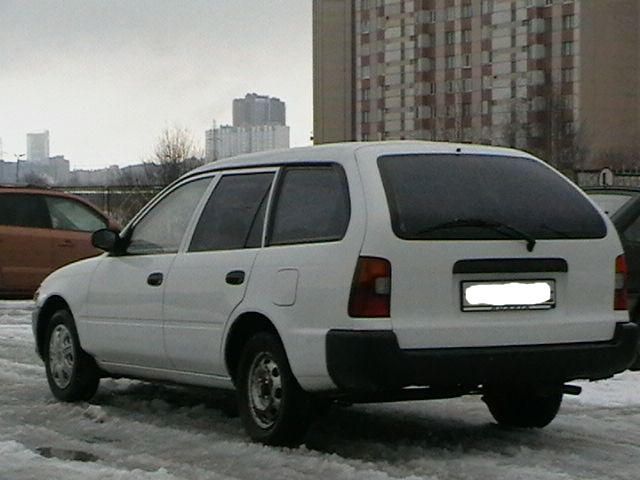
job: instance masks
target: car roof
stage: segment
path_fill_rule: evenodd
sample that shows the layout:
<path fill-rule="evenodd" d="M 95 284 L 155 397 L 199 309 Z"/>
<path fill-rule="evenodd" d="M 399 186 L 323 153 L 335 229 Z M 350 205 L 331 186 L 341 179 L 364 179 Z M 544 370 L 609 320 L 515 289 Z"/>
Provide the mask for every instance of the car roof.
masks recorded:
<path fill-rule="evenodd" d="M 44 187 L 13 185 L 0 185 L 0 193 L 24 194 L 33 195 L 43 195 L 74 199 L 90 208 L 94 211 L 102 216 L 105 220 L 109 220 L 111 218 L 94 204 L 82 197 L 62 191 Z"/>
<path fill-rule="evenodd" d="M 213 171 L 287 164 L 310 164 L 322 162 L 333 162 L 342 164 L 352 160 L 357 152 L 367 152 L 383 155 L 420 153 L 443 154 L 461 154 L 494 155 L 528 158 L 536 158 L 524 152 L 508 148 L 460 143 L 415 141 L 401 140 L 397 141 L 365 142 L 354 142 L 327 144 L 268 151 L 242 155 L 209 163 L 194 170 L 184 176 L 187 177 Z"/>
<path fill-rule="evenodd" d="M 30 186 L 18 185 L 0 185 L 0 193 L 17 193 L 37 195 L 50 195 L 66 197 L 79 198 L 74 195 L 58 190 L 54 190 L 49 188 L 43 187 Z"/>
<path fill-rule="evenodd" d="M 635 195 L 640 194 L 640 188 L 636 187 L 621 187 L 611 186 L 607 187 L 603 186 L 592 186 L 590 187 L 581 187 L 585 192 L 590 193 L 610 194 L 614 195 L 618 194 Z"/>

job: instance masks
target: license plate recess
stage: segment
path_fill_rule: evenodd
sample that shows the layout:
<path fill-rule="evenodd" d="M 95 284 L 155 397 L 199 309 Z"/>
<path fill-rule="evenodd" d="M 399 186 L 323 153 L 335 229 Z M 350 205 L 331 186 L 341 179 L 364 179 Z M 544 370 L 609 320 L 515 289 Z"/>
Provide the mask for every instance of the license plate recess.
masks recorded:
<path fill-rule="evenodd" d="M 536 279 L 534 280 L 510 280 L 488 281 L 462 281 L 460 285 L 461 307 L 462 311 L 467 312 L 524 310 L 547 310 L 555 307 L 556 302 L 555 279 Z"/>

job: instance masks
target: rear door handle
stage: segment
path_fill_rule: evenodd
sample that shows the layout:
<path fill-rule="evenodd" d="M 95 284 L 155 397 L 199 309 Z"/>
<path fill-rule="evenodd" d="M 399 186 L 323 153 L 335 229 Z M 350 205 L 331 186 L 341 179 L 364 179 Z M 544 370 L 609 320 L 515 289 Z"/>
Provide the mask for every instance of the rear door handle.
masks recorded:
<path fill-rule="evenodd" d="M 245 278 L 245 272 L 240 270 L 230 271 L 226 276 L 226 282 L 231 285 L 239 285 L 243 283 Z"/>
<path fill-rule="evenodd" d="M 159 272 L 155 272 L 155 273 L 150 274 L 147 279 L 147 281 L 148 285 L 153 286 L 159 286 L 162 284 L 163 280 L 163 274 Z"/>
<path fill-rule="evenodd" d="M 61 247 L 73 247 L 74 245 L 74 243 L 70 240 L 64 240 L 60 243 L 58 243 L 58 246 Z"/>

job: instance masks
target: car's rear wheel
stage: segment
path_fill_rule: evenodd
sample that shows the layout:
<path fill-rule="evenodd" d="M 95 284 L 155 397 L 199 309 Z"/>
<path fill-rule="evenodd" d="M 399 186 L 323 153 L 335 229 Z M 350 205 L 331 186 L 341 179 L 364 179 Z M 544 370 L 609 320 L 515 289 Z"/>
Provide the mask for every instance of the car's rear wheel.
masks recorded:
<path fill-rule="evenodd" d="M 99 384 L 100 376 L 99 371 L 93 359 L 81 349 L 73 317 L 67 310 L 59 310 L 52 315 L 47 333 L 44 356 L 47 379 L 53 395 L 60 400 L 70 402 L 90 399 L 96 392 Z"/>
<path fill-rule="evenodd" d="M 553 386 L 542 387 L 527 386 L 511 387 L 489 387 L 485 389 L 483 399 L 495 420 L 501 425 L 512 427 L 527 428 L 542 428 L 546 426 L 554 419 L 558 412 L 562 401 L 562 386 Z"/>
<path fill-rule="evenodd" d="M 276 335 L 262 332 L 251 337 L 245 345 L 240 360 L 237 377 L 238 399 L 238 411 L 246 431 L 253 440 L 270 445 L 297 446 L 302 442 L 311 420 L 312 404 L 310 396 L 302 390 L 292 373 L 280 340 Z"/>

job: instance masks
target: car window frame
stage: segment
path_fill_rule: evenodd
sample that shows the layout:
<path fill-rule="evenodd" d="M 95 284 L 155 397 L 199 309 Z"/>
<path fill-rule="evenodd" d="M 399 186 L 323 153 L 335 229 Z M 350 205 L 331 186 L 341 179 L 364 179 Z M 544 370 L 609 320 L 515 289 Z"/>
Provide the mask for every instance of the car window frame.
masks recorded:
<path fill-rule="evenodd" d="M 207 172 L 200 175 L 190 177 L 178 180 L 168 186 L 139 211 L 126 226 L 119 235 L 124 246 L 117 252 L 110 252 L 108 256 L 129 257 L 141 257 L 153 255 L 176 255 L 184 252 L 185 245 L 190 238 L 195 227 L 195 222 L 200 216 L 209 197 L 220 177 L 220 172 Z M 127 252 L 128 245 L 137 225 L 164 199 L 173 192 L 184 185 L 209 178 L 210 182 L 205 189 L 192 214 L 176 252 L 168 252 L 142 253 L 136 254 Z"/>
<path fill-rule="evenodd" d="M 391 194 L 391 189 L 387 190 L 387 180 L 391 184 L 390 179 L 385 179 L 383 163 L 388 159 L 398 159 L 404 157 L 420 156 L 449 157 L 465 156 L 474 157 L 485 157 L 495 159 L 503 158 L 529 162 L 554 173 L 555 170 L 540 160 L 533 157 L 515 155 L 511 154 L 493 153 L 488 154 L 471 152 L 459 154 L 447 152 L 414 152 L 408 153 L 386 153 L 376 156 L 376 165 L 383 189 L 390 227 L 395 237 L 404 241 L 465 241 L 469 240 L 478 241 L 494 241 L 508 239 L 509 237 L 482 227 L 475 228 L 476 232 L 481 231 L 482 235 L 475 233 L 463 234 L 459 231 L 447 235 L 443 234 L 433 235 L 438 229 L 434 230 L 429 237 L 402 231 L 398 227 L 400 217 L 398 213 L 399 209 L 396 196 Z M 602 229 L 596 234 L 585 236 L 571 236 L 566 232 L 545 236 L 536 236 L 536 240 L 559 240 L 563 239 L 582 240 L 596 240 L 605 238 L 609 233 L 604 214 L 594 201 L 582 190 L 565 178 L 565 183 L 581 194 L 584 199 L 594 210 L 594 219 L 599 218 Z M 528 233 L 532 233 L 523 228 L 519 227 Z M 455 217 L 450 219 L 455 222 Z M 437 226 L 436 222 L 431 226 Z"/>
<path fill-rule="evenodd" d="M 309 162 L 291 163 L 282 165 L 278 174 L 274 180 L 272 193 L 267 208 L 265 226 L 265 232 L 263 240 L 263 248 L 285 247 L 296 245 L 307 245 L 333 243 L 342 241 L 346 236 L 351 224 L 352 206 L 351 192 L 347 175 L 343 165 L 337 162 L 325 161 L 319 161 L 317 162 Z M 346 227 L 339 238 L 301 241 L 273 244 L 272 240 L 275 216 L 285 176 L 288 170 L 305 169 L 310 170 L 316 168 L 326 168 L 328 167 L 339 171 L 341 182 L 344 188 L 344 192 L 347 203 L 347 218 Z"/>
<path fill-rule="evenodd" d="M 88 204 L 76 198 L 60 195 L 42 194 L 51 225 L 49 228 L 56 231 L 71 232 L 75 232 L 89 234 L 93 232 L 89 230 L 82 230 L 63 228 L 57 228 L 53 226 L 51 211 L 47 202 L 47 198 L 59 199 L 80 205 L 83 208 L 94 214 L 97 217 L 101 219 L 104 224 L 102 228 L 108 228 L 110 224 L 109 219 L 96 209 Z"/>
<path fill-rule="evenodd" d="M 39 192 L 11 191 L 2 191 L 0 195 L 19 195 L 36 198 L 40 201 L 43 208 L 43 213 L 47 220 L 48 224 L 47 226 L 40 226 L 18 225 L 8 225 L 0 224 L 0 228 L 13 228 L 45 230 L 54 230 L 52 224 L 51 219 L 45 197 L 47 194 Z"/>
<path fill-rule="evenodd" d="M 185 233 L 185 237 L 179 250 L 178 254 L 203 254 L 217 252 L 231 252 L 243 250 L 261 249 L 265 247 L 265 241 L 266 231 L 269 219 L 269 215 L 275 189 L 281 174 L 282 166 L 268 166 L 264 167 L 253 167 L 242 169 L 216 170 L 213 175 L 216 177 L 205 193 L 204 198 L 197 210 L 197 217 L 191 219 L 190 224 Z M 264 220 L 262 229 L 260 245 L 257 247 L 245 247 L 241 249 L 210 250 L 198 251 L 189 251 L 189 247 L 192 241 L 197 226 L 208 202 L 220 181 L 225 176 L 231 176 L 255 174 L 262 174 L 265 173 L 273 173 L 273 178 L 267 196 L 267 200 Z"/>

